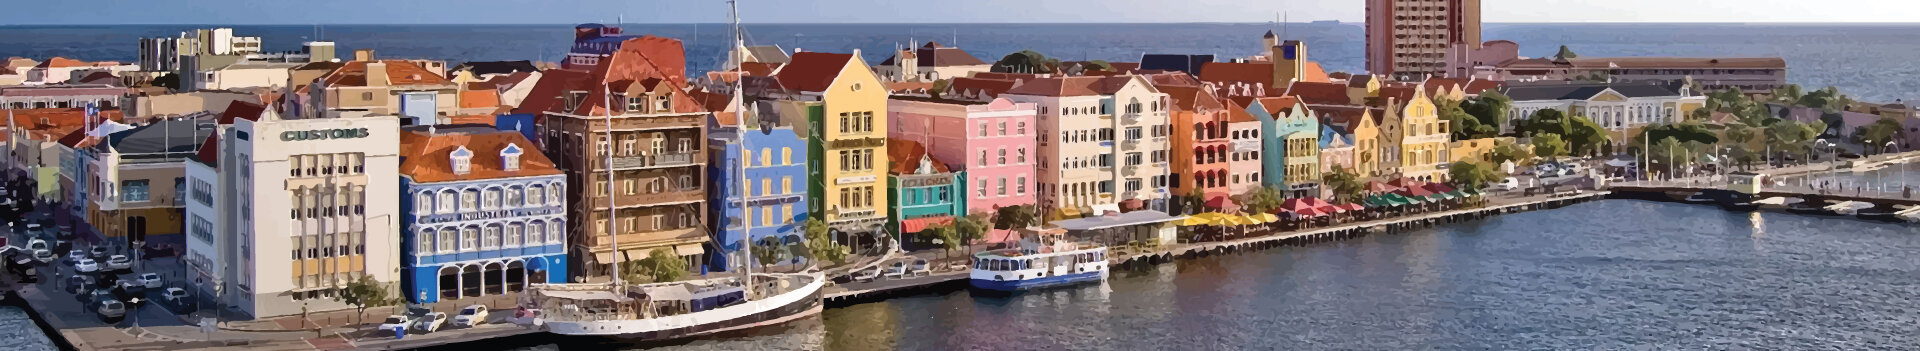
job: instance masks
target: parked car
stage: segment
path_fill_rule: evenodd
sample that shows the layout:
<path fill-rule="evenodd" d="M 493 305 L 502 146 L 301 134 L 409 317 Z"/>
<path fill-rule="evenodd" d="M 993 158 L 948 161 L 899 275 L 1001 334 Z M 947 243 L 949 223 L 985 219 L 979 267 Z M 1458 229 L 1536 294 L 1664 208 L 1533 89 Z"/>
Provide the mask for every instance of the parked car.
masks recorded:
<path fill-rule="evenodd" d="M 109 299 L 96 304 L 95 310 L 103 320 L 112 320 L 124 318 L 127 312 L 126 306 L 118 300 Z"/>
<path fill-rule="evenodd" d="M 68 278 L 67 285 L 65 291 L 69 293 L 76 294 L 86 291 L 90 291 L 95 283 L 95 280 L 91 277 L 83 275 L 75 275 Z"/>
<path fill-rule="evenodd" d="M 436 331 L 446 323 L 448 319 L 447 313 L 439 312 L 432 312 L 422 317 L 419 321 L 414 324 L 415 329 L 424 333 L 431 333 Z"/>
<path fill-rule="evenodd" d="M 404 335 L 407 331 L 412 329 L 414 324 L 415 320 L 406 317 L 401 315 L 389 315 L 379 327 L 380 330 L 389 330 L 394 332 L 397 336 Z"/>
<path fill-rule="evenodd" d="M 75 271 L 81 273 L 95 273 L 100 271 L 100 265 L 94 260 L 90 258 L 88 259 L 83 259 L 76 263 L 74 266 Z"/>
<path fill-rule="evenodd" d="M 104 260 L 110 256 L 110 251 L 106 247 L 100 246 L 93 246 L 89 251 L 89 257 L 97 261 Z"/>
<path fill-rule="evenodd" d="M 166 288 L 161 294 L 161 300 L 169 305 L 180 306 L 186 306 L 191 303 L 191 298 L 189 294 L 185 289 L 179 288 Z"/>
<path fill-rule="evenodd" d="M 28 242 L 27 250 L 31 251 L 50 250 L 51 246 L 46 240 L 38 238 L 37 237 L 39 231 L 38 224 L 29 224 L 29 235 L 37 236 Z"/>
<path fill-rule="evenodd" d="M 88 294 L 85 300 L 87 302 L 87 306 L 94 307 L 103 302 L 108 301 L 117 301 L 117 297 L 108 289 L 97 289 Z"/>
<path fill-rule="evenodd" d="M 42 264 L 48 264 L 53 262 L 56 258 L 52 251 L 43 249 L 39 250 L 34 250 L 32 255 L 34 260 Z"/>
<path fill-rule="evenodd" d="M 107 260 L 106 269 L 110 271 L 124 271 L 132 269 L 132 260 L 128 257 L 124 255 L 113 255 Z"/>
<path fill-rule="evenodd" d="M 511 322 L 518 325 L 539 327 L 544 325 L 544 313 L 541 309 L 535 308 L 528 308 L 523 306 L 516 309 L 512 318 Z"/>
<path fill-rule="evenodd" d="M 906 273 L 906 262 L 895 262 L 886 266 L 882 274 L 882 277 L 890 279 L 899 279 L 904 277 Z"/>
<path fill-rule="evenodd" d="M 915 276 L 930 275 L 931 271 L 930 264 L 927 260 L 920 259 L 913 262 L 909 269 L 909 275 Z"/>
<path fill-rule="evenodd" d="M 24 234 L 29 238 L 34 238 L 34 241 L 39 241 L 43 247 L 45 244 L 44 240 L 38 239 L 45 235 L 45 228 L 41 223 L 33 222 L 29 222 L 24 225 Z M 33 246 L 29 243 L 29 247 Z"/>
<path fill-rule="evenodd" d="M 67 254 L 64 260 L 63 260 L 65 264 L 71 265 L 75 264 L 80 261 L 87 258 L 87 253 L 83 251 L 79 250 L 69 250 Z"/>
<path fill-rule="evenodd" d="M 851 275 L 852 280 L 859 282 L 869 282 L 874 280 L 880 276 L 882 268 L 876 266 L 874 269 L 868 270 L 863 270 L 855 272 Z"/>
<path fill-rule="evenodd" d="M 119 299 L 138 305 L 144 304 L 146 299 L 146 287 L 137 281 L 126 280 L 128 281 L 119 281 L 114 290 Z"/>
<path fill-rule="evenodd" d="M 1510 191 L 1519 189 L 1521 187 L 1518 179 L 1514 177 L 1506 177 L 1499 182 L 1493 185 L 1493 188 L 1504 191 Z"/>
<path fill-rule="evenodd" d="M 458 315 L 453 318 L 453 325 L 461 327 L 473 327 L 484 323 L 489 314 L 487 307 L 482 305 L 472 305 L 461 309 Z"/>
<path fill-rule="evenodd" d="M 139 280 L 144 287 L 151 289 L 159 289 L 165 286 L 162 276 L 156 273 L 144 273 L 139 276 Z"/>

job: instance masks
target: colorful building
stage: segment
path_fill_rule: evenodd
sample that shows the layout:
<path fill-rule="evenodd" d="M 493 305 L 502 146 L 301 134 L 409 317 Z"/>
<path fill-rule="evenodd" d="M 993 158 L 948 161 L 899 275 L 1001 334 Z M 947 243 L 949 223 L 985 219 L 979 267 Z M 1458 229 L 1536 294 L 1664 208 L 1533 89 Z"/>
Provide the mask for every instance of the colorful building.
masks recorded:
<path fill-rule="evenodd" d="M 1448 143 L 1450 139 L 1450 125 L 1439 120 L 1436 107 L 1423 91 L 1414 88 L 1414 95 L 1401 110 L 1403 111 L 1401 125 L 1405 133 L 1401 141 L 1401 176 L 1429 182 L 1444 181 L 1447 176 L 1447 170 L 1442 165 L 1448 162 Z"/>
<path fill-rule="evenodd" d="M 858 250 L 877 248 L 886 237 L 886 224 L 889 214 L 884 195 L 887 164 L 888 90 L 857 50 L 851 54 L 804 52 L 794 54 L 789 62 L 769 77 L 744 77 L 748 95 L 769 101 L 769 107 L 783 123 L 795 126 L 796 132 L 809 140 L 807 157 L 811 160 L 808 175 L 809 213 L 827 223 L 831 237 Z"/>
<path fill-rule="evenodd" d="M 1265 157 L 1262 162 L 1267 186 L 1286 190 L 1291 197 L 1317 196 L 1319 192 L 1320 173 L 1319 158 L 1319 123 L 1313 112 L 1295 98 L 1262 98 L 1252 100 L 1247 111 L 1264 124 L 1262 129 Z"/>
<path fill-rule="evenodd" d="M 1384 110 L 1357 106 L 1308 105 L 1308 109 L 1315 110 L 1324 126 L 1331 128 L 1322 134 L 1336 133 L 1345 139 L 1352 149 L 1347 160 L 1329 160 L 1323 156 L 1323 162 L 1344 166 L 1346 170 L 1362 177 L 1375 177 L 1382 176 L 1379 172 L 1379 129 L 1375 123 L 1375 115 Z M 1331 169 L 1324 165 L 1322 169 Z"/>
<path fill-rule="evenodd" d="M 711 127 L 708 136 L 708 148 L 713 151 L 708 173 L 711 179 L 710 206 L 713 214 L 710 225 L 716 232 L 712 246 L 719 249 L 707 262 L 709 271 L 730 271 L 743 264 L 758 266 L 769 262 L 756 262 L 742 254 L 745 245 L 758 245 L 771 238 L 783 244 L 802 243 L 806 240 L 801 226 L 809 217 L 808 142 L 795 132 L 795 128 L 760 119 L 753 114 L 748 115 L 751 120 L 746 126 L 734 123 L 735 116 L 728 114 L 716 114 L 721 122 Z"/>
<path fill-rule="evenodd" d="M 1043 217 L 1075 217 L 1098 209 L 1116 211 L 1132 207 L 1165 212 L 1170 197 L 1169 184 L 1169 98 L 1143 76 L 1037 78 L 1027 81 L 1001 95 L 1012 101 L 1036 104 L 1038 111 L 1039 155 L 1038 199 Z"/>
<path fill-rule="evenodd" d="M 1228 190 L 1230 194 L 1243 195 L 1262 187 L 1263 164 L 1262 123 L 1251 114 L 1234 102 L 1226 101 L 1229 110 L 1228 131 L 1230 139 L 1230 154 L 1228 169 L 1230 176 Z"/>
<path fill-rule="evenodd" d="M 1353 164 L 1356 148 L 1349 134 L 1343 133 L 1340 127 L 1322 123 L 1319 140 L 1321 173 L 1330 173 L 1342 170 L 1350 172 L 1355 168 Z"/>
<path fill-rule="evenodd" d="M 88 155 L 93 183 L 87 220 L 103 237 L 129 245 L 142 242 L 149 247 L 185 245 L 182 234 L 185 228 L 183 216 L 186 204 L 186 163 L 207 136 L 213 133 L 213 128 L 199 120 L 163 120 L 108 135 L 90 147 L 77 150 Z"/>
<path fill-rule="evenodd" d="M 889 151 L 888 202 L 891 206 L 889 221 L 890 232 L 897 233 L 900 242 L 928 242 L 912 235 L 932 226 L 950 224 L 955 217 L 967 215 L 968 206 L 966 192 L 967 177 L 965 171 L 955 171 L 948 168 L 946 164 L 931 157 L 928 150 L 918 142 L 900 139 L 889 140 Z"/>
<path fill-rule="evenodd" d="M 473 131 L 451 128 L 406 131 L 401 138 L 400 184 L 404 195 L 401 199 L 400 278 L 404 298 L 413 303 L 431 303 L 446 299 L 504 295 L 523 291 L 528 284 L 568 282 L 564 219 L 566 204 L 548 191 L 564 184 L 564 174 L 520 133 L 486 128 Z"/>
<path fill-rule="evenodd" d="M 696 267 L 707 262 L 705 248 L 711 237 L 707 229 L 707 109 L 688 95 L 683 46 L 679 40 L 650 36 L 628 38 L 589 71 L 548 70 L 515 112 L 539 115 L 536 134 L 543 136 L 540 147 L 568 177 L 564 188 L 548 190 L 568 196 L 568 256 L 573 264 L 566 271 L 592 280 L 611 276 L 613 264 L 644 259 L 660 248 Z"/>
<path fill-rule="evenodd" d="M 1466 72 L 1447 72 L 1444 57 L 1448 49 L 1457 45 L 1466 46 L 1470 49 L 1479 49 L 1481 44 L 1481 0 L 1366 0 L 1366 51 L 1367 71 L 1374 74 L 1390 76 L 1402 81 L 1414 81 L 1431 76 L 1461 75 Z"/>
<path fill-rule="evenodd" d="M 1035 141 L 1039 126 L 1035 122 L 1036 106 L 1031 103 L 1015 103 L 1006 99 L 995 99 L 985 102 L 900 97 L 896 96 L 888 102 L 892 126 L 888 135 L 895 140 L 915 141 L 924 146 L 931 157 L 955 171 L 964 171 L 969 182 L 963 187 L 967 214 L 990 213 L 1001 207 L 1031 205 L 1035 203 L 1036 164 L 1040 161 Z"/>
<path fill-rule="evenodd" d="M 296 94 L 305 95 L 308 106 L 291 107 L 303 111 L 297 115 L 323 118 L 360 112 L 401 116 L 412 124 L 438 124 L 443 117 L 458 115 L 457 85 L 416 62 L 409 60 L 380 60 L 373 58 L 371 52 L 366 52 L 354 61 L 344 63 L 341 67 L 317 79 Z"/>
<path fill-rule="evenodd" d="M 1173 104 L 1170 120 L 1172 130 L 1170 150 L 1178 150 L 1172 154 L 1172 190 L 1179 196 L 1189 196 L 1198 195 L 1201 201 L 1237 194 L 1232 191 L 1230 162 L 1241 155 L 1234 150 L 1228 124 L 1232 115 L 1226 105 L 1206 88 L 1188 86 L 1159 86 L 1160 90 L 1168 95 Z"/>

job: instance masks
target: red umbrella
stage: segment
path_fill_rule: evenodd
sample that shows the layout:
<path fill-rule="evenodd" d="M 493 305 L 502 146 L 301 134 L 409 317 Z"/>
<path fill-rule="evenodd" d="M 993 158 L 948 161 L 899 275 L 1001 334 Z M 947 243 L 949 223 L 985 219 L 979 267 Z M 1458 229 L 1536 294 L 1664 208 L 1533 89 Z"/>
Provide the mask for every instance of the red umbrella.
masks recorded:
<path fill-rule="evenodd" d="M 1357 204 L 1344 204 L 1345 210 L 1354 211 L 1360 211 L 1364 210 L 1364 206 Z"/>
<path fill-rule="evenodd" d="M 1414 179 L 1402 177 L 1391 181 L 1387 184 L 1399 188 L 1413 188 L 1421 186 L 1423 183 Z"/>
<path fill-rule="evenodd" d="M 1204 204 L 1208 207 L 1215 208 L 1227 213 L 1237 212 L 1242 207 L 1236 204 L 1226 196 L 1218 196 L 1209 200 Z"/>
<path fill-rule="evenodd" d="M 1281 210 L 1304 215 L 1302 212 L 1312 211 L 1316 206 L 1312 205 L 1310 201 L 1302 198 L 1286 199 L 1277 210 Z"/>
<path fill-rule="evenodd" d="M 1425 197 L 1433 194 L 1432 192 L 1420 187 L 1411 187 L 1394 192 L 1405 196 L 1414 197 Z"/>
<path fill-rule="evenodd" d="M 1365 191 L 1372 193 L 1383 193 L 1392 192 L 1400 189 L 1400 188 L 1376 181 L 1370 181 L 1365 184 Z"/>
<path fill-rule="evenodd" d="M 1120 202 L 1121 208 L 1128 211 L 1137 210 L 1143 207 L 1143 201 L 1139 199 L 1128 199 Z"/>
<path fill-rule="evenodd" d="M 1449 186 L 1442 183 L 1434 182 L 1436 183 L 1428 183 L 1424 188 L 1429 191 L 1433 193 L 1447 193 L 1455 191 L 1454 188 Z"/>

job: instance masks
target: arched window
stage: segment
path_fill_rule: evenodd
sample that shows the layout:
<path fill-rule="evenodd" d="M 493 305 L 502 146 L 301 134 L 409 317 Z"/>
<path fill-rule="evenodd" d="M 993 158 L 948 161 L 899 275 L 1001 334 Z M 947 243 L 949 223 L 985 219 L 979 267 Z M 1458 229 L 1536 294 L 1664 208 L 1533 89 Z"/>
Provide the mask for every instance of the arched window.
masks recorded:
<path fill-rule="evenodd" d="M 415 198 L 415 213 L 423 215 L 433 213 L 433 196 L 431 191 L 421 191 L 416 193 Z"/>
<path fill-rule="evenodd" d="M 525 233 L 525 225 L 519 222 L 515 222 L 510 224 L 506 227 L 505 240 L 502 246 L 510 248 L 520 247 L 524 241 Z"/>
<path fill-rule="evenodd" d="M 563 221 L 559 220 L 555 220 L 549 225 L 545 241 L 548 244 L 561 244 L 564 237 L 563 232 L 565 226 Z"/>
<path fill-rule="evenodd" d="M 455 228 L 441 228 L 436 236 L 438 241 L 438 244 L 436 252 L 441 253 L 451 253 L 456 251 L 458 244 L 458 236 Z"/>
<path fill-rule="evenodd" d="M 529 245 L 536 245 L 544 242 L 544 237 L 547 230 L 547 225 L 544 221 L 535 220 L 529 224 L 528 235 L 525 242 Z"/>
<path fill-rule="evenodd" d="M 437 212 L 444 214 L 456 212 L 457 197 L 456 192 L 450 189 L 444 189 L 439 192 L 437 206 Z"/>
<path fill-rule="evenodd" d="M 483 249 L 495 249 L 499 248 L 502 240 L 502 227 L 498 224 L 492 224 L 484 227 L 481 244 Z"/>
<path fill-rule="evenodd" d="M 564 201 L 565 188 L 561 183 L 555 182 L 549 185 L 547 194 L 548 196 L 548 204 L 553 205 L 561 205 Z"/>
<path fill-rule="evenodd" d="M 472 226 L 461 228 L 460 237 L 460 249 L 463 251 L 471 251 L 477 249 L 479 242 L 479 228 Z"/>
<path fill-rule="evenodd" d="M 501 188 L 497 187 L 490 187 L 485 190 L 483 196 L 482 209 L 489 210 L 496 210 L 502 207 L 502 199 Z"/>
<path fill-rule="evenodd" d="M 430 255 L 434 253 L 435 229 L 420 229 L 416 231 L 415 240 L 416 242 L 415 255 Z"/>
<path fill-rule="evenodd" d="M 529 206 L 541 205 L 545 204 L 546 198 L 545 186 L 536 184 L 528 187 L 526 194 L 526 200 Z"/>
<path fill-rule="evenodd" d="M 524 187 L 517 185 L 506 188 L 505 195 L 505 207 L 517 207 L 524 206 Z"/>
<path fill-rule="evenodd" d="M 478 209 L 479 191 L 475 189 L 468 189 L 461 192 L 459 200 L 460 202 L 460 211 L 473 211 Z"/>

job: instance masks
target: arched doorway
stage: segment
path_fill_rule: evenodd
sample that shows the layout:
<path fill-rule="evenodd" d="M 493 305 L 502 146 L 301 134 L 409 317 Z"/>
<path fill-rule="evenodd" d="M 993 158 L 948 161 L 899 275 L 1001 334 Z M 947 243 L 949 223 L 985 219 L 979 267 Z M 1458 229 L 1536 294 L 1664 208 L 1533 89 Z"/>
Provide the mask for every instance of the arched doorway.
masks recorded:
<path fill-rule="evenodd" d="M 504 278 L 504 266 L 498 262 L 490 262 L 485 264 L 484 271 L 484 294 L 499 295 L 504 294 L 505 279 Z"/>
<path fill-rule="evenodd" d="M 466 265 L 461 270 L 461 297 L 476 297 L 482 295 L 482 284 L 483 280 L 481 267 L 477 265 Z"/>
<path fill-rule="evenodd" d="M 439 281 L 438 286 L 439 294 L 442 299 L 456 299 L 460 297 L 459 292 L 459 271 L 458 267 L 452 266 L 443 266 L 439 271 Z"/>
<path fill-rule="evenodd" d="M 550 281 L 548 275 L 548 264 L 545 257 L 534 258 L 528 265 L 527 270 L 527 280 L 534 283 L 547 283 Z"/>
<path fill-rule="evenodd" d="M 506 290 L 513 292 L 519 292 L 523 291 L 527 282 L 527 275 L 524 261 L 512 261 L 506 265 L 504 276 L 506 283 Z"/>

